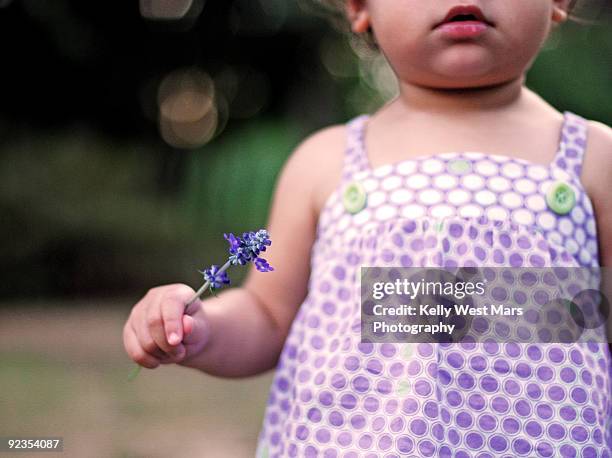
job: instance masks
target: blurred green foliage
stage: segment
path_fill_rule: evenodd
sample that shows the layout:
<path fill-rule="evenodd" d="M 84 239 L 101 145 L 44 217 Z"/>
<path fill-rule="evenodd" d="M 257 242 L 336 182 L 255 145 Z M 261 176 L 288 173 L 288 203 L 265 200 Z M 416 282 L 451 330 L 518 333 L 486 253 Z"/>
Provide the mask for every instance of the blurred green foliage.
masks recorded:
<path fill-rule="evenodd" d="M 585 117 L 612 125 L 612 105 L 609 101 L 612 88 L 612 30 L 609 23 L 602 20 L 598 25 L 586 25 L 572 22 L 553 32 L 548 42 L 538 57 L 528 75 L 527 85 L 560 110 L 568 110 L 573 111 Z"/>
<path fill-rule="evenodd" d="M 162 283 L 185 282 L 198 287 L 200 280 L 197 270 L 224 260 L 226 245 L 222 232 L 240 232 L 264 227 L 276 179 L 284 161 L 301 139 L 316 129 L 335 122 L 339 124 L 360 113 L 377 109 L 390 95 L 380 92 L 381 75 L 373 72 L 372 61 L 359 60 L 345 39 L 321 22 L 291 9 L 290 19 L 282 27 L 277 24 L 262 43 L 274 50 L 274 67 L 267 69 L 274 103 L 248 119 L 231 120 L 225 131 L 206 146 L 188 151 L 174 150 L 149 136 L 113 136 L 95 129 L 91 123 L 44 127 L 32 125 L 13 131 L 4 122 L 4 139 L 0 146 L 0 210 L 2 214 L 0 260 L 3 272 L 0 297 L 35 297 L 93 295 L 141 294 L 145 289 Z M 568 24 L 554 33 L 528 75 L 527 84 L 560 110 L 569 110 L 612 125 L 612 104 L 606 103 L 612 84 L 612 30 L 607 23 L 596 25 Z M 279 39 L 305 34 L 290 46 L 279 46 Z M 238 282 L 246 273 L 238 268 L 231 278 Z M 201 59 L 197 64 L 206 70 L 208 62 Z M 239 97 L 250 97 L 247 90 Z"/>
<path fill-rule="evenodd" d="M 25 296 L 37 296 L 53 291 L 68 294 L 75 290 L 85 294 L 108 294 L 141 285 L 192 280 L 195 287 L 199 277 L 196 270 L 225 260 L 227 243 L 223 238 L 223 232 L 240 232 L 263 227 L 275 179 L 287 155 L 297 143 L 300 129 L 284 122 L 262 118 L 249 124 L 237 135 L 220 140 L 195 151 L 185 152 L 188 164 L 185 180 L 176 196 L 164 196 L 156 192 L 156 172 L 143 145 L 116 145 L 90 134 L 77 134 L 43 137 L 8 145 L 0 158 L 0 207 L 4 215 L 2 257 L 6 268 L 3 284 L 4 294 L 18 291 Z M 236 272 L 232 277 L 240 279 L 244 272 Z M 104 291 L 105 284 L 116 290 Z"/>
<path fill-rule="evenodd" d="M 127 287 L 132 283 L 166 268 L 169 260 L 175 259 L 174 252 L 184 244 L 185 224 L 177 215 L 176 201 L 156 195 L 154 165 L 141 145 L 112 144 L 108 139 L 81 132 L 74 132 L 43 136 L 35 136 L 6 144 L 0 159 L 0 207 L 5 218 L 2 227 L 3 244 L 0 251 L 4 268 L 2 294 L 10 295 L 36 296 L 53 292 L 68 294 L 75 291 L 96 292 L 107 279 L 113 279 L 118 288 Z"/>
<path fill-rule="evenodd" d="M 300 140 L 300 127 L 282 119 L 267 119 L 262 117 L 249 123 L 239 134 L 224 138 L 197 151 L 192 153 L 187 167 L 188 171 L 181 197 L 185 211 L 194 231 L 211 235 L 218 234 L 231 228 L 237 233 L 265 226 L 271 197 L 277 174 L 291 151 Z"/>

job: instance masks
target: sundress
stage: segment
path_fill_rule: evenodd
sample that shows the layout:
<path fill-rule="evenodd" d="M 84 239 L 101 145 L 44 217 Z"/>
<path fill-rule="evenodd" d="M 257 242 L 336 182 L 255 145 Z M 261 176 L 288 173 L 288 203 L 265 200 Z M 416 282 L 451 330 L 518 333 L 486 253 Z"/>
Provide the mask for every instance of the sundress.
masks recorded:
<path fill-rule="evenodd" d="M 299 309 L 281 353 L 269 395 L 257 449 L 257 457 L 458 457 L 610 457 L 612 418 L 610 355 L 607 342 L 518 344 L 501 340 L 482 343 L 361 343 L 359 275 L 361 266 L 400 266 L 409 267 L 482 265 L 528 267 L 598 267 L 598 243 L 593 207 L 580 179 L 588 132 L 586 119 L 565 111 L 558 150 L 551 164 L 543 165 L 513 157 L 477 152 L 454 152 L 416 157 L 371 169 L 364 144 L 364 132 L 370 115 L 360 115 L 347 122 L 347 141 L 341 182 L 325 203 L 318 222 L 316 239 L 311 252 L 311 271 L 308 294 Z M 551 188 L 561 183 L 572 191 L 571 208 L 560 212 L 547 201 Z M 348 188 L 354 186 L 367 197 L 358 208 L 350 208 L 345 198 Z"/>

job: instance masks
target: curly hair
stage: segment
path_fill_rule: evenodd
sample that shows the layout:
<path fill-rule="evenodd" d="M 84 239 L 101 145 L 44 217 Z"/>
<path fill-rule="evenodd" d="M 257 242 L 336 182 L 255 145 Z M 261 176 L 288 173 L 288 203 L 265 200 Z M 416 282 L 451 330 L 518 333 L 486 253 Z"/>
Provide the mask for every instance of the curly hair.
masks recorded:
<path fill-rule="evenodd" d="M 312 4 L 311 6 L 323 7 L 325 11 L 321 12 L 319 8 L 312 10 L 317 14 L 325 16 L 332 24 L 336 28 L 342 32 L 350 35 L 359 42 L 365 44 L 367 48 L 372 51 L 377 51 L 378 49 L 372 28 L 370 27 L 367 32 L 359 34 L 352 32 L 349 21 L 346 16 L 345 5 L 346 7 L 346 0 L 307 0 L 308 3 Z"/>

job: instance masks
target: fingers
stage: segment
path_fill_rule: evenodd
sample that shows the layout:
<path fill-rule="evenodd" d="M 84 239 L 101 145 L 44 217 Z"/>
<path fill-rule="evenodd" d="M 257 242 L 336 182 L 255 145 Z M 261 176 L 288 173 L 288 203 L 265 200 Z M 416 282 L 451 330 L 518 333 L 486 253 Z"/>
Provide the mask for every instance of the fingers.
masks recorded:
<path fill-rule="evenodd" d="M 194 293 L 192 289 L 184 285 L 174 285 L 165 289 L 159 301 L 151 303 L 147 311 L 147 323 L 152 337 L 160 349 L 169 354 L 176 356 L 184 351 L 181 344 L 183 337 L 182 317 L 185 311 L 185 304 L 190 300 Z"/>
<path fill-rule="evenodd" d="M 163 359 L 167 357 L 166 353 L 160 349 L 151 335 L 149 329 L 145 326 L 139 325 L 138 321 L 132 323 L 132 329 L 138 341 L 138 343 L 143 351 L 161 361 Z"/>
<path fill-rule="evenodd" d="M 180 344 L 183 338 L 183 326 L 182 319 L 185 307 L 184 303 L 174 299 L 169 299 L 161 304 L 161 313 L 164 331 L 166 340 L 170 347 Z"/>
<path fill-rule="evenodd" d="M 144 351 L 137 338 L 131 326 L 129 324 L 124 327 L 124 332 L 123 336 L 124 340 L 124 346 L 129 357 L 138 364 L 144 367 L 151 369 L 158 367 L 160 363 L 157 358 L 156 358 Z"/>
<path fill-rule="evenodd" d="M 132 328 L 126 331 L 130 343 L 131 349 L 128 355 L 139 364 L 149 368 L 154 368 L 162 364 L 167 364 L 178 363 L 184 359 L 186 351 L 183 345 L 175 349 L 173 353 L 166 353 L 159 348 L 153 338 L 150 334 L 148 329 L 142 328 L 137 331 Z"/>
<path fill-rule="evenodd" d="M 182 341 L 187 334 L 192 334 L 195 327 L 193 317 L 185 318 L 185 304 L 189 302 L 195 293 L 191 288 L 185 285 L 176 284 L 153 288 L 134 307 L 124 329 L 124 343 L 129 356 L 135 361 L 145 367 L 154 368 L 160 364 L 164 364 L 180 362 L 185 358 L 187 351 Z"/>
<path fill-rule="evenodd" d="M 165 353 L 170 354 L 174 353 L 175 347 L 168 343 L 164 328 L 164 324 L 160 305 L 154 304 L 156 305 L 148 307 L 145 321 L 146 325 L 146 329 L 142 330 L 142 333 L 148 333 L 152 339 L 154 346 Z"/>

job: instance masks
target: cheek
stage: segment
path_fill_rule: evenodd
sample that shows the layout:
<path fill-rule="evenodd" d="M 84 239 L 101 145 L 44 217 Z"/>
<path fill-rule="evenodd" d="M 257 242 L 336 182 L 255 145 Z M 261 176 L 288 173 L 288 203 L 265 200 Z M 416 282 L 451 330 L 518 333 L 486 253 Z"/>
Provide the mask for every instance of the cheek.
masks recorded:
<path fill-rule="evenodd" d="M 386 55 L 391 58 L 395 56 L 406 59 L 422 51 L 423 44 L 431 27 L 430 12 L 425 8 L 421 0 L 372 0 L 370 4 L 371 24 L 374 31 L 378 44 Z M 419 10 L 423 14 L 414 14 Z"/>
<path fill-rule="evenodd" d="M 411 40 L 407 37 L 405 32 L 395 34 L 386 34 L 385 36 L 378 40 L 379 47 L 384 54 L 390 61 L 390 63 L 401 66 L 408 65 L 413 62 L 418 62 L 423 56 L 423 46 L 419 46 L 417 41 Z"/>
<path fill-rule="evenodd" d="M 550 21 L 549 17 L 550 11 L 548 4 L 545 2 L 536 1 L 531 4 L 531 9 L 527 4 L 522 8 L 517 8 L 518 13 L 513 14 L 508 20 L 500 24 L 500 32 L 502 41 L 507 49 L 512 50 L 516 53 L 532 54 L 536 53 L 543 43 L 548 35 L 550 26 Z M 522 0 L 516 0 L 522 3 L 526 3 Z"/>
<path fill-rule="evenodd" d="M 416 66 L 418 66 L 431 57 L 433 51 L 423 35 L 423 26 L 410 21 L 397 21 L 389 20 L 384 25 L 384 32 L 376 34 L 376 39 L 381 50 L 390 62 L 391 66 L 400 69 L 406 66 L 410 67 L 417 63 Z"/>

